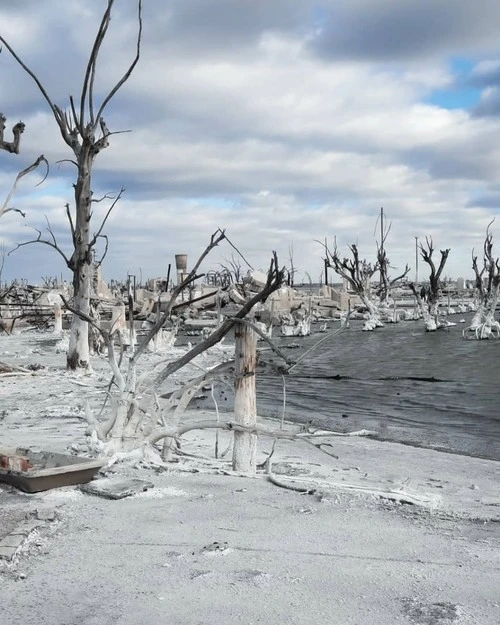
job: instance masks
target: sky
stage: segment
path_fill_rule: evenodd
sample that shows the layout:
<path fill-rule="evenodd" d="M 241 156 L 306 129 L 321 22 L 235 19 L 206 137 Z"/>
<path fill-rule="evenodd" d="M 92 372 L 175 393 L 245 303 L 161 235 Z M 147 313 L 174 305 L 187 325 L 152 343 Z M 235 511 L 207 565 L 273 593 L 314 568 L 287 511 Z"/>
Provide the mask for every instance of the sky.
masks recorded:
<path fill-rule="evenodd" d="M 110 146 L 95 159 L 93 182 L 94 198 L 126 189 L 106 224 L 109 249 L 102 266 L 104 279 L 124 279 L 130 273 L 143 278 L 164 275 L 177 252 L 188 254 L 188 268 L 201 253 L 215 230 L 222 227 L 253 269 L 266 269 L 274 249 L 283 265 L 289 265 L 292 251 L 297 280 L 321 279 L 324 240 L 347 256 L 349 244 L 356 243 L 363 258 L 374 261 L 381 206 L 391 227 L 386 246 L 395 276 L 408 263 L 415 274 L 415 238 L 432 237 L 436 250 L 452 248 L 444 275 L 472 277 L 471 252 L 480 253 L 487 225 L 495 218 L 500 206 L 500 4 L 495 0 L 297 0 L 144 0 L 142 55 L 132 76 L 107 107 L 104 121 L 112 132 L 131 130 L 110 137 Z M 24 177 L 11 204 L 26 213 L 25 219 L 13 211 L 0 218 L 0 242 L 7 251 L 45 231 L 47 219 L 63 251 L 71 255 L 65 205 L 71 203 L 76 167 L 65 160 L 73 157 L 37 87 L 4 47 L 0 55 L 0 110 L 7 118 L 7 140 L 12 126 L 21 119 L 26 125 L 19 156 L 0 151 L 0 203 L 7 196 L 17 172 L 43 153 L 50 163 L 49 177 L 39 186 L 40 172 Z M 78 101 L 86 65 L 106 0 L 19 0 L 0 3 L 0 32 L 42 82 L 53 101 L 65 109 L 71 93 Z M 100 102 L 134 57 L 137 24 L 135 0 L 116 0 L 112 20 L 97 66 L 95 99 Z M 25 278 L 34 283 L 48 276 L 68 275 L 62 257 L 46 245 L 25 245 L 5 257 L 2 279 Z M 225 242 L 211 254 L 202 269 L 220 269 L 237 253 Z M 91 231 L 96 232 L 110 203 L 95 203 Z M 496 242 L 500 236 L 500 219 L 491 226 Z"/>

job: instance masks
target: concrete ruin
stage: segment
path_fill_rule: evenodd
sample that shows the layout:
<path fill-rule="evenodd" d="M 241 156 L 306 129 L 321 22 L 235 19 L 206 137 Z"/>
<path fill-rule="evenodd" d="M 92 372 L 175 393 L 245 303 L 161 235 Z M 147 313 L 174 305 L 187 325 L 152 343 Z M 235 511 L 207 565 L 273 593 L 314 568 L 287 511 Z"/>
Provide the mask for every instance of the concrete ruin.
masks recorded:
<path fill-rule="evenodd" d="M 126 334 L 131 331 L 129 307 L 132 302 L 134 333 L 145 332 L 167 308 L 173 288 L 184 280 L 187 274 L 187 254 L 176 254 L 175 259 L 176 275 L 170 278 L 170 265 L 167 276 L 154 278 L 138 284 L 135 276 L 128 276 L 127 281 L 106 283 L 103 279 L 100 266 L 95 265 L 92 300 L 96 316 L 104 329 L 117 325 L 127 343 Z M 283 286 L 272 294 L 265 303 L 257 305 L 251 315 L 271 334 L 271 327 L 279 328 L 283 336 L 303 336 L 311 333 L 311 323 L 342 319 L 350 309 L 352 319 L 362 319 L 364 314 L 360 298 L 345 288 L 346 284 L 336 287 L 327 285 L 296 288 Z M 262 289 L 267 279 L 267 273 L 260 271 L 249 271 L 240 283 L 236 283 L 228 272 L 209 271 L 202 282 L 194 283 L 185 288 L 172 311 L 172 325 L 166 328 L 166 343 L 171 344 L 173 327 L 183 329 L 189 337 L 202 335 L 219 325 L 224 318 L 231 317 L 242 304 Z M 41 286 L 34 286 L 21 282 L 0 289 L 0 330 L 9 333 L 21 326 L 52 327 L 57 334 L 68 328 L 71 313 L 66 310 L 62 300 L 71 301 L 72 285 L 64 281 L 52 280 Z M 393 321 L 414 318 L 414 300 L 410 292 L 402 286 L 394 291 Z M 460 279 L 456 287 L 464 287 Z"/>

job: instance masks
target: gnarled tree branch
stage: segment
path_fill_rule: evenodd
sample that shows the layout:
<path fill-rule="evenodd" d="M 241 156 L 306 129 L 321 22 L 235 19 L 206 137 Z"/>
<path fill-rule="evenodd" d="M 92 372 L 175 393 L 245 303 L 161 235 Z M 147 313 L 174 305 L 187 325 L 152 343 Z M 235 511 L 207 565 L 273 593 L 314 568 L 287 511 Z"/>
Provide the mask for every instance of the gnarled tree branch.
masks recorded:
<path fill-rule="evenodd" d="M 12 153 L 19 154 L 20 141 L 20 137 L 25 129 L 25 125 L 22 121 L 15 124 L 12 130 L 13 134 L 13 141 L 9 142 L 4 140 L 4 133 L 6 126 L 6 118 L 3 113 L 0 113 L 0 149 Z"/>
<path fill-rule="evenodd" d="M 42 232 L 38 229 L 32 226 L 29 226 L 38 233 L 38 238 L 20 243 L 18 243 L 13 249 L 8 252 L 8 255 L 16 251 L 21 247 L 37 243 L 43 244 L 48 246 L 55 250 L 61 255 L 65 262 L 68 268 L 72 268 L 71 261 L 59 246 L 57 242 L 54 234 L 51 229 L 50 225 L 47 220 L 49 234 L 51 235 L 52 241 L 46 239 L 42 239 Z"/>
<path fill-rule="evenodd" d="M 43 162 L 46 166 L 46 172 L 44 178 L 35 186 L 38 186 L 44 182 L 48 174 L 49 168 L 48 162 L 44 156 L 40 155 L 35 162 L 17 174 L 13 185 L 3 205 L 0 209 L 0 217 L 10 211 L 19 212 L 24 218 L 25 214 L 21 210 L 13 208 L 8 206 L 16 190 L 18 183 L 20 179 L 34 170 Z"/>

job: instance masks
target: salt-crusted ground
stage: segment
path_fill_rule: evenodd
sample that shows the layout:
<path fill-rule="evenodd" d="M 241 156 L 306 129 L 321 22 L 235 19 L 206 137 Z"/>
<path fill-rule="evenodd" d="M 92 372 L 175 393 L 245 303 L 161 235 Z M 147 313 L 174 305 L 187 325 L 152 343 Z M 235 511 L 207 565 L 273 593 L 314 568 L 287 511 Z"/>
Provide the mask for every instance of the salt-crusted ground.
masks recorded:
<path fill-rule="evenodd" d="M 109 625 L 170 624 L 296 623 L 369 625 L 470 623 L 492 625 L 500 622 L 500 476 L 499 463 L 366 439 L 337 439 L 333 450 L 336 460 L 300 442 L 279 442 L 273 469 L 279 478 L 290 476 L 316 489 L 312 496 L 278 488 L 261 476 L 253 480 L 225 474 L 217 463 L 185 457 L 161 472 L 115 466 L 117 475 L 131 475 L 154 482 L 155 488 L 131 498 L 115 502 L 87 495 L 72 487 L 27 496 L 0 485 L 0 536 L 36 509 L 56 508 L 58 518 L 37 529 L 12 563 L 0 565 L 0 623 Z M 105 361 L 96 365 L 94 376 L 77 378 L 63 371 L 64 354 L 56 354 L 52 335 L 0 336 L 0 360 L 22 365 L 41 363 L 48 367 L 34 376 L 0 378 L 0 446 L 29 445 L 61 451 L 84 434 L 83 409 L 87 398 L 95 407 L 102 399 L 109 376 Z M 428 507 L 402 505 L 372 496 L 328 486 L 327 482 L 387 490 L 403 489 L 432 501 Z M 214 434 L 203 430 L 188 436 L 183 449 L 199 456 L 213 457 Z M 272 441 L 259 439 L 260 459 L 264 459 Z M 185 419 L 204 417 L 198 411 Z M 230 434 L 222 434 L 221 449 Z"/>

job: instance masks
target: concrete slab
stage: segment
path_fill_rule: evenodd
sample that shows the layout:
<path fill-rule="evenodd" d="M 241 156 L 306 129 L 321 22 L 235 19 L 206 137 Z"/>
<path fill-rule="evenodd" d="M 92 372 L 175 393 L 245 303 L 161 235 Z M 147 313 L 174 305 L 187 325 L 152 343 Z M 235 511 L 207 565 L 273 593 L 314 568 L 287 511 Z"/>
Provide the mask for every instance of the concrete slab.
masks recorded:
<path fill-rule="evenodd" d="M 41 521 L 54 521 L 56 517 L 56 510 L 53 508 L 42 508 L 36 510 L 37 518 Z"/>
<path fill-rule="evenodd" d="M 25 535 L 21 534 L 10 534 L 4 537 L 0 543 L 0 547 L 8 547 L 16 549 L 23 543 L 25 539 Z"/>
<path fill-rule="evenodd" d="M 43 521 L 39 520 L 32 520 L 34 521 L 25 522 L 18 526 L 10 532 L 10 535 L 16 535 L 27 536 L 35 529 L 43 524 Z"/>
<path fill-rule="evenodd" d="M 17 549 L 17 548 L 14 547 L 0 546 L 0 560 L 8 560 L 8 561 L 12 559 Z"/>
<path fill-rule="evenodd" d="M 117 500 L 132 496 L 154 487 L 153 483 L 143 480 L 131 478 L 112 478 L 104 478 L 96 480 L 81 486 L 80 489 L 85 493 L 109 499 Z"/>

